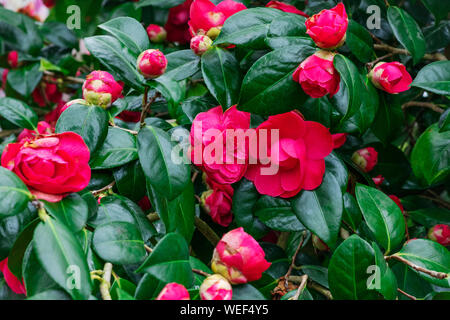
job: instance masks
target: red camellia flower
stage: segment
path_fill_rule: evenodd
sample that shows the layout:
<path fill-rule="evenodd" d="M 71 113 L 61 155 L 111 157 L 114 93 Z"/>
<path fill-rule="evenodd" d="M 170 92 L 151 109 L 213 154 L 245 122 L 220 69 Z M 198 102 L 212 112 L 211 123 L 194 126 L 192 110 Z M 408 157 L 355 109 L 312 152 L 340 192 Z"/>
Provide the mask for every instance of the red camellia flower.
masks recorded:
<path fill-rule="evenodd" d="M 156 49 L 148 49 L 140 54 L 137 60 L 137 66 L 138 70 L 144 77 L 149 79 L 153 79 L 158 77 L 164 73 L 167 67 L 168 62 L 165 56 L 160 50 Z"/>
<path fill-rule="evenodd" d="M 80 191 L 88 185 L 91 175 L 91 170 L 88 164 L 90 156 L 89 150 L 81 136 L 73 132 L 64 132 L 64 133 L 49 135 L 37 138 L 33 140 L 25 140 L 21 142 L 8 144 L 3 153 L 1 159 L 1 165 L 17 174 L 22 181 L 29 187 L 31 193 L 38 198 L 52 202 L 57 202 L 64 198 L 67 194 Z"/>
<path fill-rule="evenodd" d="M 22 280 L 21 282 L 13 273 L 12 274 L 8 267 L 8 258 L 4 259 L 5 260 L 0 261 L 0 272 L 2 273 L 6 283 L 13 292 L 17 294 L 21 294 L 26 295 L 26 290 Z"/>
<path fill-rule="evenodd" d="M 318 47 L 325 49 L 334 49 L 342 45 L 345 41 L 348 24 L 348 20 L 344 4 L 340 3 L 332 9 L 326 10 L 328 9 L 323 10 L 309 18 L 305 23 L 307 29 L 306 33 L 311 37 Z"/>
<path fill-rule="evenodd" d="M 446 246 L 450 245 L 450 228 L 448 225 L 442 224 L 438 224 L 440 225 L 436 225 L 431 228 L 430 229 L 428 233 L 428 238 L 439 243 L 440 244 L 444 246 Z"/>
<path fill-rule="evenodd" d="M 332 134 L 333 145 L 333 149 L 336 149 L 341 147 L 346 142 L 347 134 L 348 133 L 338 133 L 336 134 Z"/>
<path fill-rule="evenodd" d="M 394 94 L 408 90 L 410 85 L 412 82 L 412 78 L 406 70 L 405 66 L 399 62 L 393 61 L 395 62 L 381 62 L 375 65 L 369 74 L 369 76 L 372 82 L 376 87 L 385 91 L 389 93 Z"/>
<path fill-rule="evenodd" d="M 297 14 L 305 17 L 308 18 L 309 16 L 305 13 L 300 10 L 298 10 L 295 6 L 278 1 L 269 1 L 271 2 L 267 3 L 266 7 L 278 9 L 285 12 Z"/>
<path fill-rule="evenodd" d="M 223 276 L 218 274 L 214 274 L 206 278 L 203 282 L 199 289 L 200 295 L 202 300 L 232 300 L 232 288 L 229 282 Z"/>
<path fill-rule="evenodd" d="M 402 205 L 400 200 L 397 196 L 393 195 L 389 195 L 389 198 L 393 200 L 397 205 L 400 209 L 403 214 L 404 212 L 404 210 L 403 205 Z M 383 179 L 384 181 L 384 178 Z"/>
<path fill-rule="evenodd" d="M 244 132 L 250 127 L 250 113 L 239 111 L 234 105 L 223 113 L 222 107 L 218 106 L 207 111 L 199 113 L 195 118 L 192 124 L 190 136 L 191 148 L 191 161 L 202 169 L 207 174 L 208 178 L 219 184 L 231 184 L 240 180 L 243 176 L 247 168 L 247 157 L 248 155 L 246 143 L 237 137 L 237 143 L 233 145 L 226 142 L 229 139 L 234 141 L 235 133 Z"/>
<path fill-rule="evenodd" d="M 372 147 L 368 147 L 356 151 L 353 153 L 352 158 L 353 162 L 359 166 L 363 171 L 368 172 L 372 170 L 377 163 L 378 159 L 378 154 L 376 150 Z"/>
<path fill-rule="evenodd" d="M 242 226 L 225 234 L 219 242 L 214 250 L 211 265 L 213 272 L 220 274 L 233 284 L 239 284 L 257 280 L 261 278 L 263 272 L 267 270 L 271 264 L 265 260 L 265 254 L 263 250 L 255 239 L 244 231 Z"/>
<path fill-rule="evenodd" d="M 372 178 L 373 181 L 376 186 L 380 186 L 383 182 L 385 179 L 382 175 L 378 175 L 378 176 Z"/>
<path fill-rule="evenodd" d="M 53 83 L 42 82 L 40 86 L 36 87 L 32 93 L 32 97 L 34 102 L 41 107 L 45 107 L 47 104 L 47 102 L 54 103 L 56 104 L 60 102 L 62 98 L 62 93 L 59 89 L 57 85 Z"/>
<path fill-rule="evenodd" d="M 241 3 L 236 2 L 232 0 L 227 0 L 220 2 L 217 6 L 209 0 L 194 0 L 194 1 L 190 9 L 190 17 L 189 24 L 192 37 L 197 34 L 207 35 L 214 40 L 218 35 L 222 26 L 227 19 L 234 14 L 240 11 L 247 9 L 246 6 Z"/>
<path fill-rule="evenodd" d="M 203 193 L 202 197 L 202 201 L 204 201 L 204 207 L 214 222 L 226 227 L 231 223 L 233 217 L 231 212 L 232 206 L 232 201 L 234 190 L 231 185 L 225 184 L 225 185 L 216 183 L 210 179 L 207 179 L 207 183 L 212 189 L 207 191 Z"/>
<path fill-rule="evenodd" d="M 165 285 L 165 286 L 161 291 L 157 297 L 156 300 L 190 300 L 189 292 L 187 290 L 183 285 L 176 283 L 169 283 Z"/>
<path fill-rule="evenodd" d="M 48 123 L 44 121 L 39 121 L 41 122 L 38 122 L 37 128 L 39 135 L 48 135 L 54 133 L 54 127 L 53 127 Z M 18 142 L 22 142 L 25 140 L 33 140 L 38 135 L 35 130 L 25 129 L 18 135 L 17 140 Z"/>
<path fill-rule="evenodd" d="M 325 170 L 325 163 L 324 158 L 330 154 L 333 149 L 332 137 L 328 129 L 318 122 L 306 121 L 296 112 L 292 111 L 287 113 L 271 116 L 257 128 L 257 136 L 262 136 L 259 132 L 263 129 L 267 134 L 268 140 L 264 145 L 264 141 L 258 141 L 258 149 L 265 148 L 266 152 L 258 151 L 258 157 L 250 152 L 250 161 L 253 157 L 258 159 L 258 164 L 250 164 L 246 173 L 245 177 L 253 182 L 259 193 L 275 197 L 289 198 L 299 193 L 302 189 L 313 190 L 321 184 Z M 278 137 L 272 137 L 272 133 L 278 133 Z"/>
<path fill-rule="evenodd" d="M 2 73 L 2 85 L 1 89 L 4 90 L 6 86 L 7 78 L 9 71 L 8 69 L 4 69 Z"/>
<path fill-rule="evenodd" d="M 87 75 L 82 88 L 83 92 L 83 97 L 88 103 L 100 106 L 104 108 L 108 107 L 121 96 L 123 87 L 121 83 L 117 82 L 111 74 L 105 71 L 94 71 Z"/>
<path fill-rule="evenodd" d="M 191 37 L 188 24 L 189 18 L 190 7 L 193 0 L 187 0 L 179 5 L 170 9 L 169 12 L 168 19 L 164 27 L 167 33 L 167 41 L 173 42 L 177 42 L 181 44 L 185 44 L 189 42 Z"/>
<path fill-rule="evenodd" d="M 160 43 L 164 42 L 167 36 L 167 34 L 166 30 L 162 27 L 158 25 L 154 24 L 150 24 L 146 29 L 148 36 L 150 41 L 156 43 Z"/>
<path fill-rule="evenodd" d="M 44 5 L 49 8 L 53 8 L 55 6 L 56 0 L 43 0 Z"/>
<path fill-rule="evenodd" d="M 7 59 L 8 63 L 11 67 L 12 68 L 16 68 L 18 65 L 18 52 L 16 51 L 10 51 L 8 54 Z"/>
<path fill-rule="evenodd" d="M 293 79 L 300 84 L 305 93 L 314 98 L 319 98 L 324 96 L 329 93 L 331 97 L 337 93 L 339 89 L 340 76 L 334 67 L 333 62 L 335 54 L 324 50 L 320 50 L 309 57 L 302 62 L 293 74 Z"/>
<path fill-rule="evenodd" d="M 204 54 L 211 46 L 212 45 L 212 41 L 208 36 L 204 35 L 197 35 L 193 37 L 192 38 L 190 44 L 191 49 L 195 54 L 200 56 Z"/>

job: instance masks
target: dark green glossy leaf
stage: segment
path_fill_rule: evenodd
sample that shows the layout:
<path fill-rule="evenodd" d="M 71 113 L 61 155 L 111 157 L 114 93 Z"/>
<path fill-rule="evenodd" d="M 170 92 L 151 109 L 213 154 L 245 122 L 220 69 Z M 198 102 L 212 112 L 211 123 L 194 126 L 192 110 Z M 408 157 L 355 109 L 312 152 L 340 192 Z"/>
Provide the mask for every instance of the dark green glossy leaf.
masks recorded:
<path fill-rule="evenodd" d="M 40 63 L 34 63 L 18 69 L 14 69 L 9 72 L 7 78 L 7 83 L 17 92 L 23 96 L 28 97 L 33 91 L 37 86 L 42 78 L 42 73 L 40 70 Z"/>
<path fill-rule="evenodd" d="M 360 223 L 361 223 L 362 219 L 362 215 L 357 203 L 355 199 L 351 194 L 346 192 L 343 196 L 344 206 L 343 216 L 343 220 L 354 230 L 357 230 Z"/>
<path fill-rule="evenodd" d="M 139 161 L 133 161 L 113 171 L 114 178 L 116 182 L 116 185 L 121 195 L 125 196 L 136 202 L 140 200 L 144 197 L 146 193 L 143 187 L 145 184 L 145 177 L 140 164 Z"/>
<path fill-rule="evenodd" d="M 0 217 L 11 216 L 23 211 L 26 207 L 29 200 L 31 200 L 32 195 L 28 190 L 26 186 L 15 173 L 3 167 L 0 167 Z"/>
<path fill-rule="evenodd" d="M 171 8 L 181 4 L 185 1 L 183 0 L 167 0 L 163 1 L 157 0 L 140 0 L 136 7 L 138 7 L 153 6 L 165 9 Z"/>
<path fill-rule="evenodd" d="M 279 198 L 275 198 L 268 196 L 262 196 L 257 202 L 254 208 L 255 214 L 265 225 L 274 230 L 285 231 L 300 231 L 306 229 L 300 222 L 297 217 L 292 210 L 290 202 L 286 200 Z"/>
<path fill-rule="evenodd" d="M 31 108 L 21 101 L 12 98 L 4 97 L 0 99 L 0 115 L 6 119 L 10 122 L 20 127 L 26 128 L 31 130 L 35 130 L 37 126 L 38 118 L 35 112 Z"/>
<path fill-rule="evenodd" d="M 428 228 L 430 228 L 437 224 L 443 224 L 450 225 L 450 210 L 443 208 L 422 208 L 424 209 L 412 210 L 414 211 L 408 210 L 408 216 L 415 221 L 423 225 Z"/>
<path fill-rule="evenodd" d="M 429 64 L 423 67 L 419 72 L 415 78 L 411 86 L 415 86 L 434 93 L 444 95 L 450 95 L 450 61 L 437 61 Z"/>
<path fill-rule="evenodd" d="M 302 16 L 298 15 L 285 15 L 276 18 L 270 23 L 268 32 L 265 41 L 270 48 L 276 49 L 288 46 L 297 45 L 304 45 L 315 46 L 312 40 L 306 33 L 306 28 L 305 24 L 306 18 Z"/>
<path fill-rule="evenodd" d="M 80 231 L 85 225 L 87 221 L 88 217 L 88 206 L 81 196 L 75 193 L 64 198 L 62 201 L 54 203 L 49 202 L 45 202 L 45 207 L 48 211 L 55 219 L 64 224 L 71 230 L 74 232 Z"/>
<path fill-rule="evenodd" d="M 375 261 L 377 268 L 373 270 L 375 283 L 371 282 L 371 287 L 379 292 L 383 295 L 385 299 L 390 300 L 395 300 L 397 296 L 397 289 L 398 287 L 396 278 L 393 272 L 389 267 L 385 260 L 384 255 L 379 248 L 375 242 L 371 244 L 375 255 Z"/>
<path fill-rule="evenodd" d="M 170 78 L 176 81 L 180 81 L 190 77 L 200 70 L 199 66 L 200 60 L 198 56 L 194 54 L 192 50 L 187 49 L 174 52 L 166 55 L 168 62 L 166 71 L 162 77 Z"/>
<path fill-rule="evenodd" d="M 363 63 L 371 61 L 374 58 L 375 54 L 373 50 L 373 42 L 372 38 L 367 30 L 359 24 L 353 20 L 350 20 L 348 26 L 346 37 L 346 44 L 354 56 Z"/>
<path fill-rule="evenodd" d="M 232 300 L 266 300 L 266 298 L 264 297 L 260 291 L 250 284 L 243 284 L 239 285 L 233 286 L 233 291 Z"/>

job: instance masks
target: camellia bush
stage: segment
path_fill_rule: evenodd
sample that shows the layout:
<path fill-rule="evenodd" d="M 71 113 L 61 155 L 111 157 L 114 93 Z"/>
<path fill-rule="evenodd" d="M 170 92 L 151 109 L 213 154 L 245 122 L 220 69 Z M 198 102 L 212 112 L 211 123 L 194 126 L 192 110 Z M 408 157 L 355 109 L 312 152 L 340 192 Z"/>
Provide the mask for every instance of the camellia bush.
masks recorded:
<path fill-rule="evenodd" d="M 438 0 L 365 0 L 361 1 L 291 0 L 282 1 L 252 0 L 95 0 L 0 1 L 0 72 L 2 76 L 0 96 L 0 299 L 208 300 L 450 299 L 450 118 L 449 114 L 450 80 L 450 2 Z"/>

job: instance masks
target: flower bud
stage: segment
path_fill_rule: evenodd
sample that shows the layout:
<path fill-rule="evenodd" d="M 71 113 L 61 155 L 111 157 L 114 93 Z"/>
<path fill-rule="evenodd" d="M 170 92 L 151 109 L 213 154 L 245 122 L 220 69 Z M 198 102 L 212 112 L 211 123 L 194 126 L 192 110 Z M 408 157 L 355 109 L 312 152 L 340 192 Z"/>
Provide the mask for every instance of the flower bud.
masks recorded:
<path fill-rule="evenodd" d="M 161 43 L 165 41 L 167 36 L 167 34 L 166 30 L 162 27 L 158 25 L 154 24 L 150 24 L 147 28 L 146 30 L 150 41 L 154 43 Z"/>
<path fill-rule="evenodd" d="M 201 198 L 201 202 L 202 206 L 205 210 L 211 217 L 213 221 L 223 226 L 227 227 L 231 222 L 233 217 L 231 212 L 232 206 L 232 201 L 234 190 L 231 185 L 227 184 L 225 185 L 219 184 L 210 179 L 207 179 L 207 183 L 212 189 L 206 191 L 202 194 Z"/>
<path fill-rule="evenodd" d="M 329 248 L 325 242 L 324 242 L 318 237 L 314 234 L 312 236 L 312 243 L 314 247 L 315 248 L 320 251 L 329 251 Z"/>
<path fill-rule="evenodd" d="M 266 4 L 266 7 L 280 10 L 284 12 L 292 13 L 303 16 L 307 18 L 309 17 L 309 16 L 300 10 L 299 10 L 293 5 L 288 4 L 278 1 L 270 1 L 270 2 Z"/>
<path fill-rule="evenodd" d="M 190 300 L 189 292 L 187 290 L 183 285 L 176 283 L 169 283 L 165 285 L 165 286 L 161 291 L 157 297 L 156 300 Z"/>
<path fill-rule="evenodd" d="M 442 224 L 438 224 L 440 225 L 436 225 L 429 229 L 428 236 L 429 239 L 435 241 L 444 246 L 446 246 L 450 245 L 450 228 L 448 225 Z"/>
<path fill-rule="evenodd" d="M 49 8 L 53 8 L 55 5 L 56 0 L 43 0 L 43 4 L 47 7 Z"/>
<path fill-rule="evenodd" d="M 332 9 L 327 9 L 323 10 L 306 20 L 305 24 L 307 29 L 306 33 L 311 37 L 318 47 L 325 49 L 335 49 L 343 45 L 345 41 L 348 24 L 348 20 L 344 4 L 340 3 Z"/>
<path fill-rule="evenodd" d="M 162 75 L 166 71 L 168 61 L 162 52 L 156 49 L 148 49 L 140 54 L 137 60 L 137 69 L 145 78 L 152 79 L 156 78 Z"/>
<path fill-rule="evenodd" d="M 227 279 L 222 276 L 218 274 L 215 274 L 210 276 L 205 279 L 200 287 L 200 295 L 202 300 L 231 300 L 232 296 L 232 288 L 230 284 Z"/>
<path fill-rule="evenodd" d="M 404 213 L 404 209 L 402 204 L 400 200 L 397 196 L 393 195 L 389 195 L 389 198 L 395 202 L 400 209 L 402 213 Z M 383 179 L 384 181 L 384 178 Z"/>
<path fill-rule="evenodd" d="M 393 61 L 395 62 L 378 62 L 368 75 L 375 87 L 376 87 L 389 93 L 394 94 L 409 90 L 409 87 L 412 82 L 412 78 L 406 70 L 405 66 L 399 62 Z"/>
<path fill-rule="evenodd" d="M 339 89 L 340 76 L 334 67 L 333 62 L 335 54 L 325 50 L 320 50 L 303 61 L 295 71 L 292 79 L 300 84 L 305 93 L 314 98 L 319 98 L 324 96 L 329 93 L 331 97 L 337 93 Z"/>
<path fill-rule="evenodd" d="M 5 90 L 6 86 L 7 78 L 9 71 L 8 69 L 4 69 L 2 75 L 2 84 L 1 89 L 4 90 Z"/>
<path fill-rule="evenodd" d="M 190 47 L 196 55 L 202 56 L 211 46 L 212 44 L 212 41 L 210 37 L 203 35 L 197 35 L 192 38 L 190 43 Z"/>
<path fill-rule="evenodd" d="M 378 159 L 378 154 L 376 150 L 372 147 L 368 147 L 355 151 L 352 156 L 352 161 L 361 168 L 364 172 L 368 172 L 372 170 L 377 163 Z"/>
<path fill-rule="evenodd" d="M 383 182 L 385 179 L 382 175 L 378 175 L 378 176 L 372 178 L 373 181 L 376 186 L 380 186 Z"/>
<path fill-rule="evenodd" d="M 114 77 L 109 73 L 105 71 L 94 71 L 87 76 L 82 88 L 83 92 L 83 98 L 87 103 L 97 105 L 103 108 L 109 107 L 113 102 L 117 100 L 122 93 L 123 86 L 119 82 L 115 81 Z"/>
<path fill-rule="evenodd" d="M 8 53 L 7 60 L 8 64 L 12 67 L 10 68 L 17 68 L 18 66 L 18 52 L 16 51 L 11 51 Z"/>
<path fill-rule="evenodd" d="M 244 231 L 242 227 L 230 231 L 224 235 L 217 245 L 213 253 L 213 257 L 211 263 L 211 267 L 214 272 L 219 274 L 226 278 L 233 284 L 239 284 L 260 279 L 263 272 L 267 270 L 271 264 L 265 260 L 265 253 L 255 239 Z"/>

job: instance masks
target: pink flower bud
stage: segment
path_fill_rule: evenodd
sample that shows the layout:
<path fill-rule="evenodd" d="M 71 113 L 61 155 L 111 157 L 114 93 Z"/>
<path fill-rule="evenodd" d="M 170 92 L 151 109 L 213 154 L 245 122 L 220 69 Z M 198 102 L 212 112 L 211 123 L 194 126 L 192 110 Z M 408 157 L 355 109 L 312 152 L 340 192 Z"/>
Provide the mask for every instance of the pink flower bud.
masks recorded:
<path fill-rule="evenodd" d="M 161 291 L 157 297 L 156 300 L 190 300 L 189 292 L 187 290 L 183 285 L 176 283 L 169 283 L 165 285 L 165 286 Z"/>
<path fill-rule="evenodd" d="M 352 161 L 360 167 L 364 172 L 368 172 L 372 170 L 377 163 L 378 159 L 378 154 L 376 150 L 372 147 L 368 147 L 355 151 L 352 156 Z"/>
<path fill-rule="evenodd" d="M 197 35 L 192 38 L 190 43 L 190 47 L 193 52 L 197 55 L 201 56 L 202 55 L 210 48 L 212 44 L 212 40 L 208 36 L 202 35 Z"/>
<path fill-rule="evenodd" d="M 21 294 L 26 295 L 26 290 L 22 280 L 21 282 L 13 273 L 12 274 L 8 267 L 8 258 L 4 259 L 4 260 L 0 261 L 0 272 L 3 273 L 3 277 L 6 283 L 13 292 L 17 294 Z"/>
<path fill-rule="evenodd" d="M 395 62 L 380 62 L 376 64 L 369 74 L 369 76 L 372 82 L 376 87 L 389 93 L 394 94 L 408 90 L 410 85 L 412 82 L 412 78 L 406 70 L 405 66 L 399 62 L 393 61 Z"/>
<path fill-rule="evenodd" d="M 227 227 L 231 222 L 233 217 L 231 212 L 232 206 L 232 201 L 234 190 L 231 185 L 225 184 L 227 185 L 219 184 L 208 178 L 207 183 L 213 188 L 204 192 L 201 197 L 202 204 L 205 209 L 211 217 L 213 221 L 225 227 Z"/>
<path fill-rule="evenodd" d="M 336 54 L 324 50 L 320 50 L 303 61 L 295 71 L 293 75 L 293 79 L 300 84 L 305 93 L 314 98 L 319 98 L 324 96 L 329 93 L 331 97 L 337 93 L 339 89 L 340 75 L 335 69 L 333 64 L 334 56 Z"/>
<path fill-rule="evenodd" d="M 326 243 L 321 240 L 321 239 L 314 234 L 312 236 L 312 243 L 314 247 L 315 248 L 319 251 L 329 251 L 329 248 Z"/>
<path fill-rule="evenodd" d="M 154 24 L 150 24 L 147 28 L 146 30 L 150 41 L 156 43 L 161 43 L 165 41 L 167 36 L 167 34 L 166 30 L 162 27 L 158 25 Z"/>
<path fill-rule="evenodd" d="M 404 212 L 404 210 L 403 205 L 402 205 L 400 200 L 397 196 L 393 195 L 389 195 L 389 199 L 390 197 L 397 205 L 400 209 L 403 214 Z M 383 179 L 384 181 L 384 178 Z"/>
<path fill-rule="evenodd" d="M 428 236 L 428 238 L 439 243 L 440 244 L 444 246 L 446 246 L 450 245 L 450 228 L 448 225 L 442 224 L 438 224 L 440 225 L 436 225 L 429 229 Z"/>
<path fill-rule="evenodd" d="M 343 45 L 345 41 L 348 24 L 348 20 L 344 4 L 340 3 L 332 9 L 326 10 L 328 9 L 323 10 L 309 18 L 305 23 L 307 29 L 306 33 L 311 37 L 318 47 L 326 49 L 334 49 Z"/>
<path fill-rule="evenodd" d="M 267 3 L 266 7 L 277 9 L 282 11 L 297 14 L 303 16 L 307 18 L 309 17 L 308 15 L 300 10 L 298 10 L 295 6 L 278 1 L 269 1 L 271 2 Z"/>
<path fill-rule="evenodd" d="M 109 107 L 112 103 L 118 99 L 122 93 L 123 86 L 119 82 L 115 81 L 114 77 L 109 73 L 105 71 L 94 71 L 87 75 L 82 88 L 83 92 L 83 97 L 89 104 L 93 104 L 105 108 Z"/>
<path fill-rule="evenodd" d="M 16 51 L 10 51 L 8 54 L 7 60 L 9 65 L 12 67 L 10 68 L 16 68 L 18 65 L 18 52 Z"/>
<path fill-rule="evenodd" d="M 162 75 L 166 71 L 168 61 L 162 52 L 157 49 L 148 49 L 140 54 L 137 60 L 137 69 L 145 78 L 152 79 L 156 78 Z"/>
<path fill-rule="evenodd" d="M 382 175 L 378 175 L 378 176 L 372 178 L 373 181 L 376 186 L 380 186 L 383 182 L 385 179 Z"/>
<path fill-rule="evenodd" d="M 200 295 L 202 300 L 231 300 L 232 296 L 232 288 L 230 284 L 227 279 L 222 276 L 218 274 L 215 274 L 210 276 L 205 279 L 200 287 Z"/>
<path fill-rule="evenodd" d="M 265 254 L 263 250 L 255 239 L 244 231 L 242 227 L 230 231 L 224 235 L 217 245 L 214 251 L 211 263 L 211 267 L 214 272 L 223 276 L 233 284 L 245 283 L 257 280 L 261 278 L 263 272 L 267 270 L 271 264 L 265 260 Z"/>

